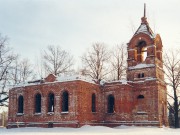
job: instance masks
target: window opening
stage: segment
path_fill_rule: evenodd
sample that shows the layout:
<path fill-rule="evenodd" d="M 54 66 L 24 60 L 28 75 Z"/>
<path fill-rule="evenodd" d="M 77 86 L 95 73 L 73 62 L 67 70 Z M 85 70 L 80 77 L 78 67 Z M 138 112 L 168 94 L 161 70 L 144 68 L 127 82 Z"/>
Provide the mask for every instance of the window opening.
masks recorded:
<path fill-rule="evenodd" d="M 138 107 L 137 105 L 138 109 L 137 107 L 138 111 L 142 112 L 140 111 L 144 111 L 144 106 L 145 102 L 144 97 L 143 95 L 140 95 L 137 97 L 138 101 Z"/>
<path fill-rule="evenodd" d="M 68 92 L 66 90 L 64 93 L 63 91 L 62 98 L 62 112 L 68 112 L 69 110 L 68 104 L 69 100 L 68 102 L 69 98 L 68 100 L 69 96 L 68 98 Z"/>
<path fill-rule="evenodd" d="M 41 95 L 40 94 L 36 94 L 35 99 L 35 112 L 37 113 L 41 113 Z"/>
<path fill-rule="evenodd" d="M 54 94 L 52 93 L 50 93 L 48 97 L 48 112 L 54 112 Z"/>
<path fill-rule="evenodd" d="M 114 96 L 113 95 L 109 95 L 108 98 L 108 113 L 114 113 L 114 112 L 115 108 L 114 110 L 115 105 Z"/>
<path fill-rule="evenodd" d="M 143 95 L 139 95 L 137 98 L 139 99 L 143 99 L 145 97 Z"/>
<path fill-rule="evenodd" d="M 94 94 L 92 94 L 92 112 L 96 112 L 96 95 Z"/>
<path fill-rule="evenodd" d="M 146 61 L 145 60 L 147 56 L 147 49 L 146 42 L 144 41 L 140 41 L 137 46 L 138 60 L 140 62 Z"/>
<path fill-rule="evenodd" d="M 24 101 L 23 96 L 19 96 L 18 101 L 18 113 L 23 113 L 24 107 Z"/>
<path fill-rule="evenodd" d="M 138 76 L 138 78 L 144 78 L 145 77 L 144 73 L 139 73 Z"/>

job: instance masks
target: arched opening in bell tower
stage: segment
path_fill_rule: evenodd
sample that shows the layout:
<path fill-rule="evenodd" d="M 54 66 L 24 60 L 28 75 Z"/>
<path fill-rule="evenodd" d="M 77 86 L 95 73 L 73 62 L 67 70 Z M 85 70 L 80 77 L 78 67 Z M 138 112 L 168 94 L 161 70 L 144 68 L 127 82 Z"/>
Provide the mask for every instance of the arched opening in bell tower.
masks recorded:
<path fill-rule="evenodd" d="M 142 62 L 145 61 L 145 60 L 147 56 L 147 45 L 145 41 L 140 41 L 137 45 L 137 58 L 138 62 Z"/>

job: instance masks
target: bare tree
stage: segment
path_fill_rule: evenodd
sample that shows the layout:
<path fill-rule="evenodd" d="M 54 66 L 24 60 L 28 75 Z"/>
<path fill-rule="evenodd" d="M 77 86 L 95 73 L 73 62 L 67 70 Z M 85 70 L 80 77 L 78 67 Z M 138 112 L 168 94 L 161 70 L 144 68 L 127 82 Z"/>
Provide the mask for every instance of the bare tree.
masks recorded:
<path fill-rule="evenodd" d="M 43 62 L 43 54 L 41 51 L 40 56 L 41 57 L 36 57 L 36 67 L 37 71 L 36 69 L 37 74 L 40 78 L 44 78 L 46 75 L 45 68 Z"/>
<path fill-rule="evenodd" d="M 12 86 L 16 85 L 23 82 L 24 83 L 28 81 L 29 80 L 34 79 L 35 75 L 33 72 L 32 65 L 28 59 L 19 60 L 21 59 L 18 56 L 15 61 L 14 61 L 12 66 L 11 69 L 10 71 L 9 69 L 9 84 L 10 82 Z"/>
<path fill-rule="evenodd" d="M 175 128 L 178 128 L 179 126 L 178 112 L 180 111 L 180 107 L 179 109 L 180 103 L 180 96 L 178 96 L 178 95 L 180 91 L 180 51 L 178 50 L 179 51 L 174 52 L 176 51 L 170 51 L 169 53 L 165 53 L 164 60 L 165 74 L 167 79 L 166 81 L 168 86 L 170 86 L 172 94 L 170 93 L 168 93 L 168 96 L 171 97 L 174 103 L 172 106 L 169 102 L 168 102 L 170 110 L 171 109 L 173 109 L 173 111 L 171 110 L 173 112 L 174 116 L 174 122 Z"/>
<path fill-rule="evenodd" d="M 33 72 L 32 65 L 28 59 L 23 59 L 20 64 L 21 77 L 22 79 L 21 78 L 22 82 L 25 82 L 31 78 L 32 80 L 35 76 Z"/>
<path fill-rule="evenodd" d="M 8 98 L 8 92 L 7 83 L 8 75 L 8 71 L 11 66 L 12 62 L 15 60 L 16 56 L 13 54 L 12 49 L 9 48 L 7 42 L 7 37 L 2 37 L 0 34 L 0 106 L 6 105 L 6 102 Z"/>
<path fill-rule="evenodd" d="M 95 43 L 97 44 L 93 44 L 91 50 L 87 51 L 82 57 L 82 61 L 84 65 L 87 68 L 85 68 L 87 72 L 85 73 L 94 79 L 97 79 L 99 81 L 105 77 L 109 72 L 108 68 L 107 67 L 107 63 L 110 58 L 110 56 L 109 52 L 106 47 L 103 43 Z"/>
<path fill-rule="evenodd" d="M 7 103 L 9 97 L 8 92 L 9 88 L 13 86 L 18 83 L 27 81 L 30 77 L 33 77 L 31 65 L 29 61 L 30 60 L 24 59 L 21 61 L 18 57 L 18 55 L 15 55 L 12 51 L 12 49 L 8 47 L 7 41 L 7 37 L 2 37 L 0 34 L 0 106 L 6 106 L 8 105 L 8 101 Z"/>
<path fill-rule="evenodd" d="M 63 50 L 58 46 L 48 46 L 47 50 L 44 51 L 44 56 L 43 54 L 44 62 L 45 69 L 48 74 L 51 73 L 58 76 L 59 75 L 62 73 L 65 73 L 70 71 L 74 63 L 73 58 L 69 53 L 64 50 Z"/>
<path fill-rule="evenodd" d="M 20 83 L 21 82 L 20 78 L 19 67 L 19 60 L 18 55 L 12 64 L 11 69 L 10 71 L 9 69 L 9 71 L 8 75 L 9 73 L 8 78 L 9 82 L 12 83 L 13 86 Z"/>
<path fill-rule="evenodd" d="M 111 63 L 112 67 L 111 76 L 113 76 L 113 80 L 119 80 L 123 78 L 121 77 L 125 77 L 126 73 L 126 67 L 127 67 L 126 65 L 127 61 L 126 63 L 127 55 L 125 45 L 121 44 L 122 45 L 118 45 L 114 47 L 111 53 L 112 55 L 111 59 Z"/>

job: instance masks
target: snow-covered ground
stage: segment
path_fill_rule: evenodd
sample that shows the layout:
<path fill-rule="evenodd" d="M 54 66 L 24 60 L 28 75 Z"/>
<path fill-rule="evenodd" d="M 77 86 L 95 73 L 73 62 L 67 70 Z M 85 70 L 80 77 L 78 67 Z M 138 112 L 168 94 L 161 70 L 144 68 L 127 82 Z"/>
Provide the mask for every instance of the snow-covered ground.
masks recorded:
<path fill-rule="evenodd" d="M 80 128 L 14 128 L 12 129 L 0 128 L 0 135 L 180 135 L 180 129 L 172 129 L 164 127 L 163 128 L 151 127 L 143 127 L 125 126 L 120 126 L 115 128 L 111 128 L 99 126 L 95 126 L 95 127 L 86 125 Z"/>

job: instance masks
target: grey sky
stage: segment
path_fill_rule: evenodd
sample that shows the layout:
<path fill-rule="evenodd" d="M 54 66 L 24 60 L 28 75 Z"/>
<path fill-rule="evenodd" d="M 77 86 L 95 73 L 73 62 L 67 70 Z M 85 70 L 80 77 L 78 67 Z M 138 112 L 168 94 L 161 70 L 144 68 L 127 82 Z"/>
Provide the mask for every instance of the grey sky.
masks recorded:
<path fill-rule="evenodd" d="M 103 42 L 109 46 L 109 48 L 117 44 L 126 43 L 128 42 L 133 34 L 131 29 L 133 24 L 136 30 L 139 27 L 141 20 L 140 20 L 143 15 L 143 3 L 147 3 L 147 15 L 151 28 L 161 35 L 164 47 L 166 49 L 171 47 L 180 45 L 180 0 L 105 0 L 0 0 L 0 33 L 7 35 L 10 39 L 10 45 L 16 50 L 14 51 L 34 61 L 42 49 L 49 45 L 59 45 L 64 49 L 70 51 L 75 56 L 76 60 L 79 58 L 92 43 L 99 42 Z"/>

